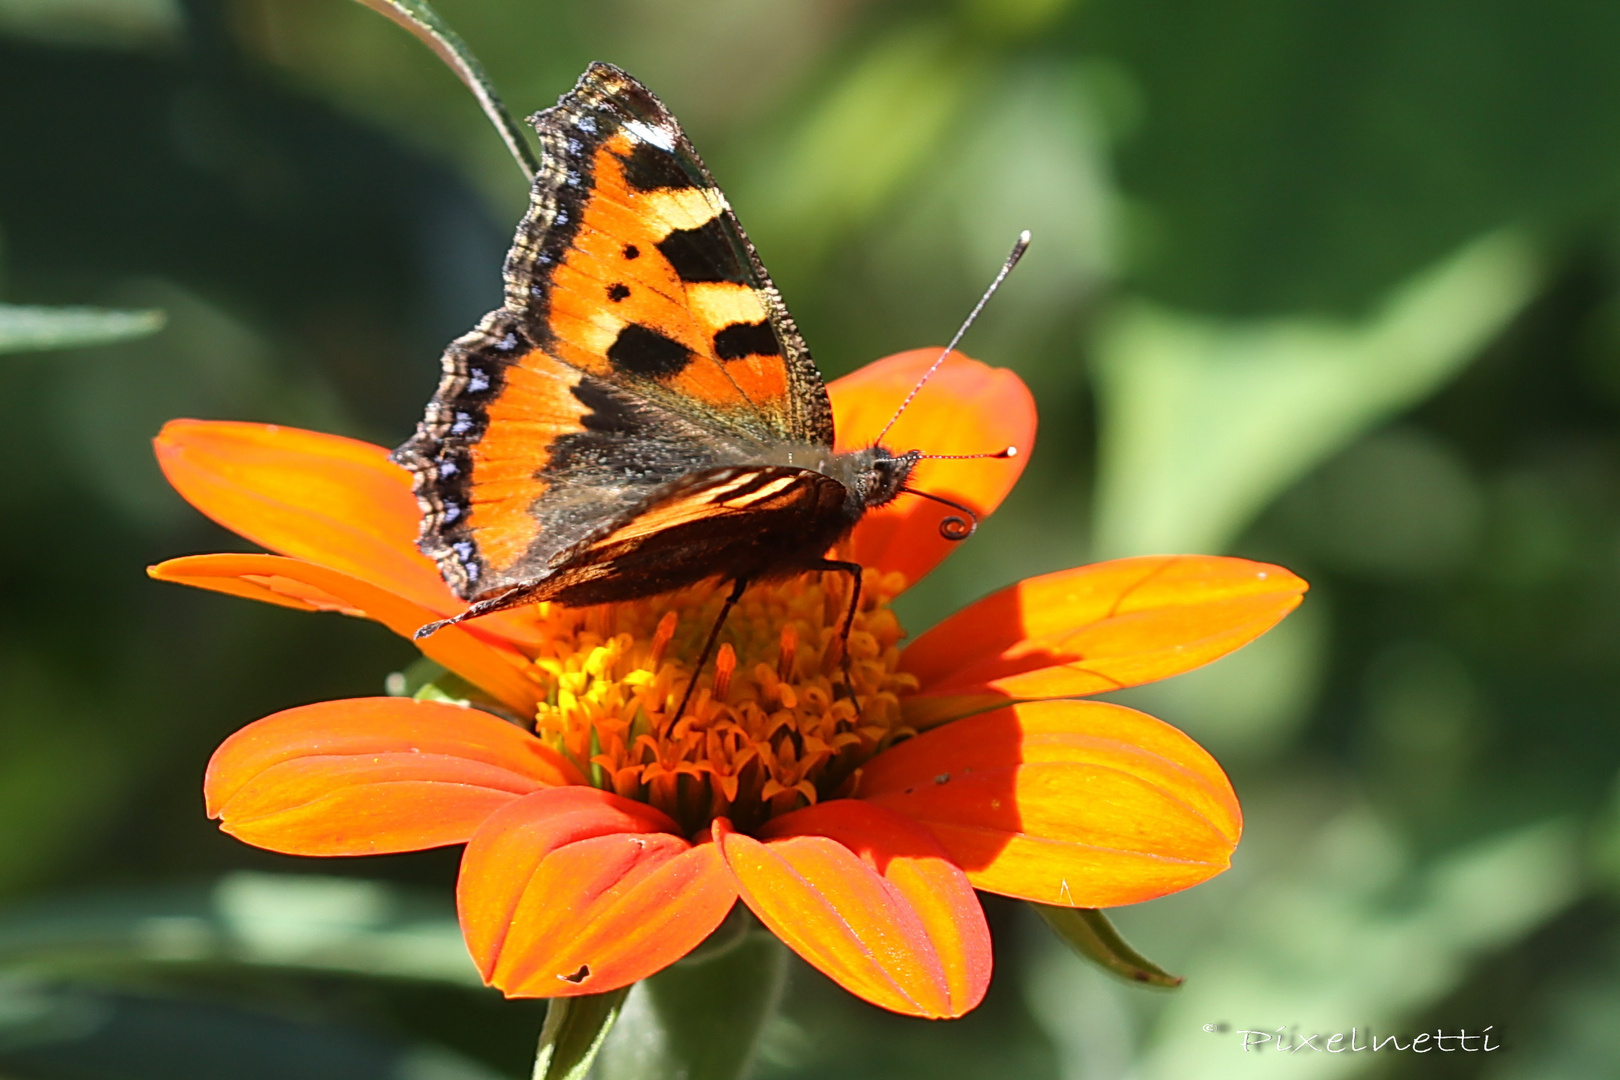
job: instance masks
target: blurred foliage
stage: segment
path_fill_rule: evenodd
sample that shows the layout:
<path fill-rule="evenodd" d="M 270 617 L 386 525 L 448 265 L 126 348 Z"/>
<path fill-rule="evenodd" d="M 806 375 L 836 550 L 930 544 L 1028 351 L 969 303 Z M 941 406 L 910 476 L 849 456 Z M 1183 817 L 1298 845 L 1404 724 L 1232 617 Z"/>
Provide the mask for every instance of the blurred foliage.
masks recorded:
<path fill-rule="evenodd" d="M 983 1008 L 948 1026 L 882 1015 L 796 964 L 757 1063 L 759 1077 L 1139 1078 L 1248 1073 L 1570 1079 L 1620 1073 L 1610 1029 L 1620 991 L 1620 284 L 1620 7 L 1571 1 L 957 0 L 441 0 L 515 113 L 549 105 L 593 58 L 622 63 L 669 101 L 729 193 L 828 374 L 948 336 L 1022 227 L 1035 233 L 1030 255 L 967 340 L 968 352 L 1023 374 L 1043 410 L 1040 442 L 1009 504 L 901 607 L 913 629 L 1014 578 L 1104 556 L 1172 546 L 1281 560 L 1314 583 L 1305 607 L 1275 632 L 1221 664 L 1121 696 L 1192 732 L 1233 773 L 1250 825 L 1232 872 L 1187 893 L 1111 913 L 1122 932 L 1188 984 L 1172 996 L 1119 984 L 1073 957 L 1022 905 L 990 901 L 998 974 Z M 33 1077 L 520 1077 L 532 1057 L 541 1009 L 469 986 L 448 921 L 455 852 L 314 864 L 244 848 L 203 820 L 197 784 L 212 746 L 245 721 L 294 703 L 375 691 L 416 654 L 378 628 L 151 584 L 140 567 L 174 553 L 239 548 L 167 491 L 146 446 L 164 418 L 187 415 L 294 423 L 397 443 L 432 388 L 441 346 L 499 300 L 499 262 L 526 192 L 508 154 L 458 79 L 399 27 L 348 0 L 0 0 L 0 141 L 16 158 L 0 189 L 0 307 L 165 311 L 161 331 L 0 362 L 13 428 L 0 604 L 0 950 L 0 1076 Z M 1215 1023 L 1264 1030 L 1495 1028 L 1499 1054 L 1247 1056 Z"/>
<path fill-rule="evenodd" d="M 1286 485 L 1298 479 L 1369 426 L 1422 399 L 1476 355 L 1529 300 L 1537 283 L 1533 260 L 1522 243 L 1494 236 L 1477 242 L 1445 264 L 1402 286 L 1362 325 L 1346 327 L 1317 318 L 1293 317 L 1223 323 L 1138 303 L 1120 303 L 1100 328 L 1094 362 L 1101 415 L 1095 537 L 1099 553 L 1225 549 L 1238 531 Z"/>
<path fill-rule="evenodd" d="M 119 311 L 85 308 L 55 308 L 0 304 L 0 352 L 30 352 L 78 347 L 115 342 L 156 332 L 164 324 L 162 311 Z"/>

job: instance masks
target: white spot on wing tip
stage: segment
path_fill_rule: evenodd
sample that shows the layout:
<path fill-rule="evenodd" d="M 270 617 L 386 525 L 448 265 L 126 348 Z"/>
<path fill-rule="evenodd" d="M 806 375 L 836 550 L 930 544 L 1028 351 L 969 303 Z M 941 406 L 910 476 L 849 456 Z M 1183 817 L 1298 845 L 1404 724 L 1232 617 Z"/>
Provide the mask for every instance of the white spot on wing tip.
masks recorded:
<path fill-rule="evenodd" d="M 638 120 L 633 120 L 624 124 L 624 130 L 638 139 L 658 147 L 666 151 L 673 151 L 675 147 L 675 141 L 673 133 L 665 129 L 655 127 Z"/>

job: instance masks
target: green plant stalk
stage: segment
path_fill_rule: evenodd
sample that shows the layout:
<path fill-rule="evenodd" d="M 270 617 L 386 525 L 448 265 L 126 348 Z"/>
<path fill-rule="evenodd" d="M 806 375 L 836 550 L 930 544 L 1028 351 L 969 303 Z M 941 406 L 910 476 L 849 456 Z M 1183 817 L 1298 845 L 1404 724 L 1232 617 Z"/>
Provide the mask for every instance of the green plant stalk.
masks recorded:
<path fill-rule="evenodd" d="M 593 1080 L 739 1080 L 750 1071 L 761 1037 L 777 1010 L 787 970 L 785 946 L 744 911 L 738 909 L 705 944 L 686 958 L 636 985 L 597 1060 Z"/>
<path fill-rule="evenodd" d="M 548 1003 L 531 1080 L 584 1080 L 599 1050 L 619 1015 L 630 989 L 626 987 L 601 994 L 553 999 Z"/>
<path fill-rule="evenodd" d="M 478 60 L 465 43 L 425 0 L 358 0 L 406 29 L 426 44 L 467 86 L 500 136 L 528 181 L 532 182 L 539 168 L 538 160 L 519 127 L 507 110 Z"/>

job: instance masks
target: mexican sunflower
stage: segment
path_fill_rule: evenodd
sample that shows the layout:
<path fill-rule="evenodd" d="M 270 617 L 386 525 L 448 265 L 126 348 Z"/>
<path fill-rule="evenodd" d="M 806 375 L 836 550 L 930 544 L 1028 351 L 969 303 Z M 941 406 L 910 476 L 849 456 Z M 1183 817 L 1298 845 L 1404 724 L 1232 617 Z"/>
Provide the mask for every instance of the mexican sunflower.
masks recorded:
<path fill-rule="evenodd" d="M 206 809 L 235 838 L 282 853 L 356 856 L 464 844 L 456 900 L 466 943 L 485 980 L 511 997 L 552 997 L 607 992 L 653 974 L 694 949 L 740 900 L 801 957 L 865 1000 L 906 1015 L 955 1018 L 978 1004 L 991 976 L 991 942 L 975 889 L 1055 905 L 1106 908 L 1188 888 L 1224 870 L 1241 833 L 1239 804 L 1220 766 L 1185 734 L 1142 712 L 1081 697 L 1182 673 L 1240 647 L 1298 605 L 1306 584 L 1282 568 L 1237 559 L 1193 556 L 1130 558 L 1029 578 L 971 605 L 909 642 L 889 604 L 947 554 L 938 505 L 908 496 L 862 520 L 839 554 L 866 567 L 859 611 L 845 646 L 839 633 L 849 586 L 841 573 L 753 585 L 738 605 L 684 715 L 674 716 L 724 589 L 717 585 L 591 609 L 539 604 L 448 627 L 419 642 L 423 654 L 476 689 L 473 707 L 400 696 L 327 701 L 282 711 L 248 725 L 221 744 L 206 770 Z M 404 635 L 462 608 L 414 543 L 419 518 L 408 475 L 377 445 L 272 425 L 181 420 L 166 425 L 155 446 L 169 482 L 201 512 L 275 554 L 210 554 L 173 559 L 150 569 L 151 576 L 296 608 L 369 617 Z M 1033 445 L 1035 405 L 1017 376 L 954 354 L 892 430 L 888 444 L 946 454 Z M 922 350 L 889 357 L 830 385 L 841 450 L 870 440 L 936 354 Z M 989 514 L 1011 488 L 1027 455 L 1011 460 L 922 461 L 912 483 Z"/>

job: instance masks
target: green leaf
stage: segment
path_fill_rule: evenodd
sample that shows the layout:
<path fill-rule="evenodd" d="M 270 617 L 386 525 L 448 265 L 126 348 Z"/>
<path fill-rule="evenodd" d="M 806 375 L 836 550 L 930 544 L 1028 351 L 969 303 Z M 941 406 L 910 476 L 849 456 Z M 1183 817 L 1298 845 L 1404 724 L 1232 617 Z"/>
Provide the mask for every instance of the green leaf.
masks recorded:
<path fill-rule="evenodd" d="M 1124 940 L 1103 912 L 1097 909 L 1059 907 L 1031 902 L 1032 907 L 1058 936 L 1081 956 L 1092 961 L 1110 973 L 1135 983 L 1166 989 L 1175 989 L 1182 985 L 1184 977 L 1171 974 L 1138 953 Z"/>
<path fill-rule="evenodd" d="M 1460 371 L 1530 301 L 1542 279 L 1535 255 L 1524 240 L 1511 234 L 1492 234 L 1401 286 L 1359 325 L 1305 316 L 1249 321 L 1218 320 L 1177 312 L 1138 301 L 1122 304 L 1103 325 L 1096 345 L 1095 366 L 1101 421 L 1094 555 L 1105 557 L 1148 553 L 1221 551 L 1281 491 L 1373 425 L 1418 403 Z"/>
<path fill-rule="evenodd" d="M 496 92 L 482 66 L 466 44 L 425 0 L 358 0 L 406 29 L 423 42 L 452 70 L 471 91 L 528 180 L 532 181 L 539 168 L 537 158 Z"/>
<path fill-rule="evenodd" d="M 334 988 L 280 984 L 260 989 L 267 999 L 245 1000 L 247 985 L 235 984 L 224 994 L 218 985 L 175 983 L 153 987 L 126 979 L 58 982 L 11 970 L 0 981 L 0 1066 L 7 1077 L 99 1076 L 105 1080 L 259 1080 L 341 1078 L 345 1080 L 506 1080 L 488 1064 L 450 1048 L 414 1023 L 386 1028 L 321 1007 Z M 320 1023 L 310 1023 L 288 999 L 301 992 L 303 1009 L 321 1014 Z M 368 1000 L 386 1016 L 393 1002 L 383 995 Z M 110 1063 L 91 1074 L 80 1070 L 83 1061 Z M 439 1020 L 435 1034 L 459 1037 L 450 1025 Z"/>
<path fill-rule="evenodd" d="M 617 1019 L 630 991 L 629 987 L 601 994 L 551 999 L 548 1005 L 533 1073 L 533 1080 L 583 1080 Z"/>
<path fill-rule="evenodd" d="M 786 975 L 786 950 L 774 936 L 760 928 L 740 907 L 705 944 L 686 959 L 636 985 L 614 1030 L 604 1044 L 593 1080 L 736 1080 L 748 1071 L 763 1029 L 776 1012 Z"/>
<path fill-rule="evenodd" d="M 165 314 L 159 310 L 126 311 L 79 307 L 43 307 L 0 304 L 0 353 L 52 350 L 105 344 L 143 336 L 156 332 L 165 324 Z"/>
<path fill-rule="evenodd" d="M 467 953 L 452 905 L 442 896 L 369 879 L 236 872 L 207 888 L 90 893 L 11 911 L 0 919 L 0 969 L 21 968 L 58 974 L 90 973 L 174 965 L 228 965 L 427 982 L 478 989 L 483 983 Z"/>

